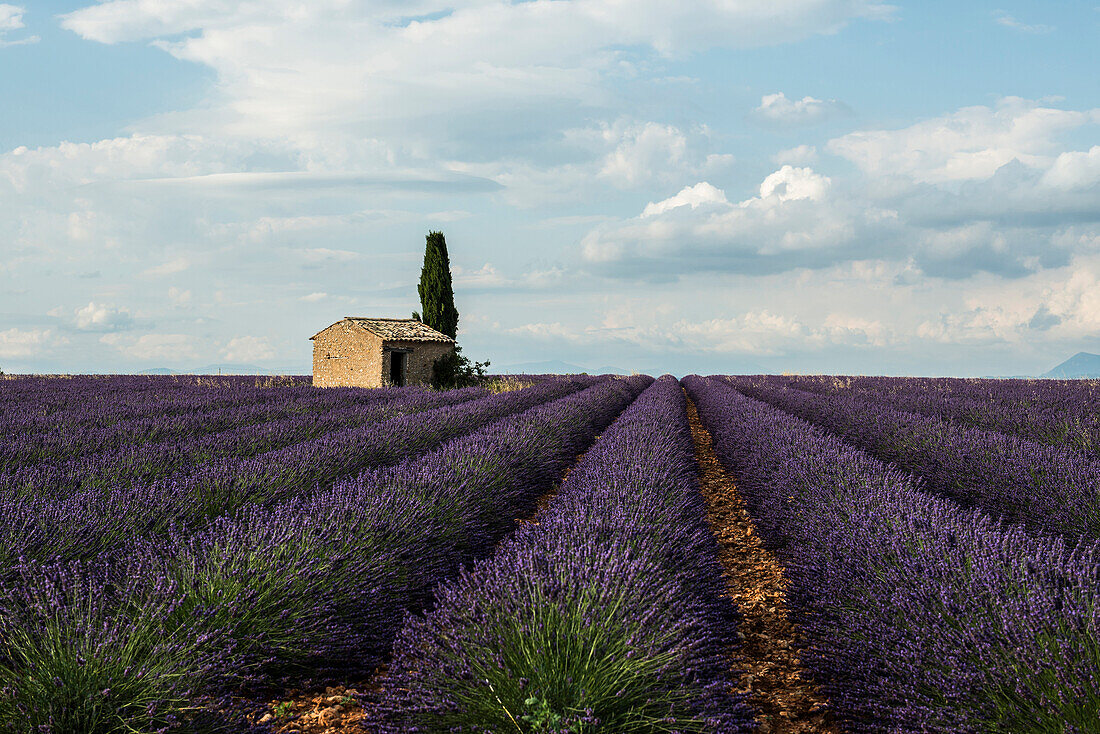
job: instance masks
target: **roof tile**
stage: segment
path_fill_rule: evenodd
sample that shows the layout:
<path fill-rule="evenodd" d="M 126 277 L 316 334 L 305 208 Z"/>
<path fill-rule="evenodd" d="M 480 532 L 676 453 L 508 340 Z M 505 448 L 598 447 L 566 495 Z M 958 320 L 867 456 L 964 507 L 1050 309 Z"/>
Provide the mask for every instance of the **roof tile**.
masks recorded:
<path fill-rule="evenodd" d="M 405 341 L 417 341 L 454 342 L 451 338 L 419 321 L 412 319 L 401 319 L 358 317 L 349 316 L 344 318 L 350 321 L 386 340 Z"/>

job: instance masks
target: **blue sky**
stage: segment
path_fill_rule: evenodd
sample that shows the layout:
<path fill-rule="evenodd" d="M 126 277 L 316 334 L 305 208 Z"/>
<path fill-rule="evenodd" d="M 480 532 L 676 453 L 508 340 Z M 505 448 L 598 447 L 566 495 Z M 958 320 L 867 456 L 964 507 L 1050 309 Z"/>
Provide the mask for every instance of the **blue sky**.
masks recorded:
<path fill-rule="evenodd" d="M 0 248 L 0 368 L 10 372 L 132 372 L 159 366 L 256 365 L 266 370 L 309 371 L 310 334 L 345 315 L 405 316 L 416 307 L 416 285 L 425 232 L 442 228 L 450 245 L 465 351 L 500 366 L 548 359 L 661 373 L 769 371 L 982 375 L 1039 373 L 1079 350 L 1100 352 L 1100 90 L 1096 83 L 1100 7 L 1093 3 L 883 3 L 872 0 L 699 0 L 557 0 L 553 2 L 342 0 L 112 0 L 0 3 Z"/>

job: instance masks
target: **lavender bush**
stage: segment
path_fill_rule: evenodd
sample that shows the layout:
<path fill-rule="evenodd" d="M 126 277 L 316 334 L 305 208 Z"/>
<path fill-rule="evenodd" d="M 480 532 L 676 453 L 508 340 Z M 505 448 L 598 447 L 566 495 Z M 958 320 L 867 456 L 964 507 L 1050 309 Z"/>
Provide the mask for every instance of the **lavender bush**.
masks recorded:
<path fill-rule="evenodd" d="M 168 579 L 151 577 L 149 559 L 136 554 L 125 563 L 74 563 L 59 565 L 21 564 L 14 581 L 0 586 L 0 732 L 55 734 L 119 734 L 137 731 L 160 731 L 182 722 L 202 676 L 205 651 L 218 645 L 216 638 L 181 635 L 181 605 L 184 600 L 178 586 Z M 205 610 L 193 609 L 194 618 L 201 619 Z"/>
<path fill-rule="evenodd" d="M 330 668 L 367 674 L 382 663 L 405 610 L 419 608 L 430 599 L 430 589 L 462 563 L 486 554 L 539 495 L 551 488 L 568 462 L 652 380 L 646 377 L 602 382 L 588 389 L 506 419 L 448 443 L 428 455 L 339 483 L 330 490 L 267 508 L 256 506 L 219 521 L 198 535 L 174 535 L 165 541 L 159 556 L 169 559 L 163 572 L 178 581 L 197 606 L 212 605 L 211 629 L 234 641 L 217 662 L 217 676 L 230 684 L 254 684 Z"/>
<path fill-rule="evenodd" d="M 1100 538 L 1100 461 L 1063 447 L 1051 446 L 1008 435 L 973 428 L 932 417 L 905 412 L 850 394 L 824 395 L 765 384 L 746 378 L 734 378 L 732 384 L 739 390 L 836 433 L 849 443 L 924 479 L 928 487 L 968 507 L 976 507 L 1039 532 L 1065 534 L 1071 542 L 1081 537 Z"/>
<path fill-rule="evenodd" d="M 194 430 L 187 438 L 160 442 L 130 442 L 116 435 L 107 443 L 121 441 L 121 445 L 97 451 L 86 451 L 66 460 L 46 460 L 35 463 L 12 462 L 7 470 L 0 472 L 0 488 L 11 492 L 25 488 L 36 495 L 48 494 L 59 495 L 87 489 L 109 490 L 142 485 L 187 474 L 197 465 L 213 462 L 231 463 L 295 444 L 320 439 L 329 434 L 352 430 L 402 416 L 462 403 L 487 395 L 483 390 L 474 389 L 440 392 L 412 389 L 403 395 L 392 389 L 370 401 L 360 400 L 335 405 L 326 400 L 310 405 L 311 410 L 257 425 L 249 424 L 250 409 L 242 419 L 237 409 L 224 409 L 194 418 L 193 426 L 205 426 L 207 421 L 242 425 L 207 435 L 201 430 Z M 95 442 L 103 431 L 59 429 L 48 435 L 72 438 L 77 447 Z M 42 442 L 22 434 L 8 444 L 7 454 L 14 455 L 38 452 Z"/>
<path fill-rule="evenodd" d="M 1069 547 L 1062 538 L 1038 538 L 924 491 L 912 478 L 843 443 L 835 436 L 716 382 L 694 377 L 683 380 L 715 442 L 719 458 L 735 474 L 763 537 L 781 555 L 794 588 L 794 601 L 807 643 L 803 658 L 851 732 L 975 731 L 1094 732 L 1100 711 L 1100 647 L 1097 643 L 1100 548 L 1092 543 Z"/>
<path fill-rule="evenodd" d="M 162 536 L 173 524 L 194 529 L 254 501 L 271 504 L 309 492 L 345 476 L 422 453 L 444 441 L 491 422 L 601 381 L 595 377 L 545 382 L 527 389 L 485 397 L 343 431 L 251 458 L 225 459 L 194 467 L 185 473 L 142 486 L 105 489 L 89 488 L 51 494 L 17 487 L 0 489 L 0 508 L 11 521 L 0 529 L 0 576 L 6 567 L 3 561 L 22 557 L 52 560 L 79 558 L 125 546 L 132 538 Z M 50 474 L 26 471 L 21 480 L 32 487 L 40 487 Z"/>
<path fill-rule="evenodd" d="M 822 376 L 782 377 L 763 377 L 770 382 L 824 394 L 849 392 L 902 410 L 959 422 L 973 427 L 1016 435 L 1039 442 L 1072 448 L 1095 454 L 1100 451 L 1100 380 L 1038 380 L 1008 379 L 845 377 Z"/>
<path fill-rule="evenodd" d="M 311 417 L 316 420 L 327 420 L 336 412 L 351 418 L 364 409 L 378 407 L 394 401 L 409 403 L 413 397 L 430 401 L 450 397 L 459 391 L 443 394 L 415 388 L 353 389 L 318 391 L 310 388 L 259 391 L 253 398 L 211 408 L 196 389 L 192 402 L 195 408 L 184 412 L 164 414 L 155 412 L 128 417 L 119 416 L 128 397 L 125 393 L 116 396 L 115 402 L 100 407 L 94 400 L 83 402 L 72 396 L 73 405 L 47 416 L 37 415 L 38 405 L 25 406 L 22 410 L 12 406 L 0 418 L 0 424 L 11 430 L 15 439 L 0 446 L 0 469 L 44 461 L 57 462 L 81 455 L 173 440 L 186 440 L 235 428 L 243 428 L 286 419 Z"/>
<path fill-rule="evenodd" d="M 9 680 L 49 681 L 59 646 L 71 646 L 85 670 L 113 670 L 124 665 L 123 677 L 134 674 L 157 685 L 116 687 L 113 718 L 136 730 L 150 730 L 174 717 L 196 727 L 191 696 L 328 674 L 367 674 L 384 659 L 405 609 L 424 605 L 437 581 L 494 544 L 555 480 L 566 464 L 644 388 L 652 379 L 604 380 L 588 389 L 510 417 L 422 457 L 271 506 L 252 505 L 193 534 L 181 525 L 148 542 L 130 542 L 127 553 L 102 562 L 103 571 L 125 579 L 125 595 L 113 592 L 123 581 L 107 581 L 78 565 L 67 582 L 76 617 L 39 635 L 44 644 L 23 644 L 19 635 L 35 614 L 50 616 L 49 607 L 34 601 L 56 596 L 49 574 L 20 573 L 9 587 L 16 598 L 32 599 L 3 632 L 2 644 L 19 652 L 5 657 Z M 87 698 L 102 677 L 68 686 L 40 686 L 33 691 L 34 706 L 47 711 L 67 710 L 77 694 Z M 7 721 L 19 721 L 14 706 Z"/>
<path fill-rule="evenodd" d="M 705 528 L 682 392 L 673 378 L 662 378 L 637 400 L 582 458 L 544 513 L 503 542 L 493 557 L 436 589 L 437 605 L 427 616 L 410 618 L 398 639 L 382 702 L 368 728 L 385 731 L 540 732 L 728 732 L 755 728 L 742 699 L 730 694 L 727 646 L 735 636 L 733 609 L 718 594 L 723 587 L 713 538 Z"/>

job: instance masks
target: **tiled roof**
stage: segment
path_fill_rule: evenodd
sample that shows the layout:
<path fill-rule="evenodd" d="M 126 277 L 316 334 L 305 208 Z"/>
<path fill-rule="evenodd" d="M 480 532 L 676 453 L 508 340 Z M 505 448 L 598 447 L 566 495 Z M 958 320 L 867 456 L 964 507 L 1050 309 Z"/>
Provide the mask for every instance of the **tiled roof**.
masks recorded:
<path fill-rule="evenodd" d="M 419 341 L 454 342 L 450 337 L 414 319 L 401 319 L 354 317 L 349 316 L 344 319 L 354 323 L 386 340 L 403 341 Z"/>

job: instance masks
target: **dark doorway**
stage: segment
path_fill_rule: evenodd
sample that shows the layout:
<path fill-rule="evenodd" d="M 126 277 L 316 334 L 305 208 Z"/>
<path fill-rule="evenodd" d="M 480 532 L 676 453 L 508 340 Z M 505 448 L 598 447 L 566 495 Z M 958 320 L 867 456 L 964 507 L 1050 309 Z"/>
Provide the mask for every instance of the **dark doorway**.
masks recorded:
<path fill-rule="evenodd" d="M 395 386 L 403 387 L 406 383 L 407 352 L 390 352 L 390 383 Z"/>

